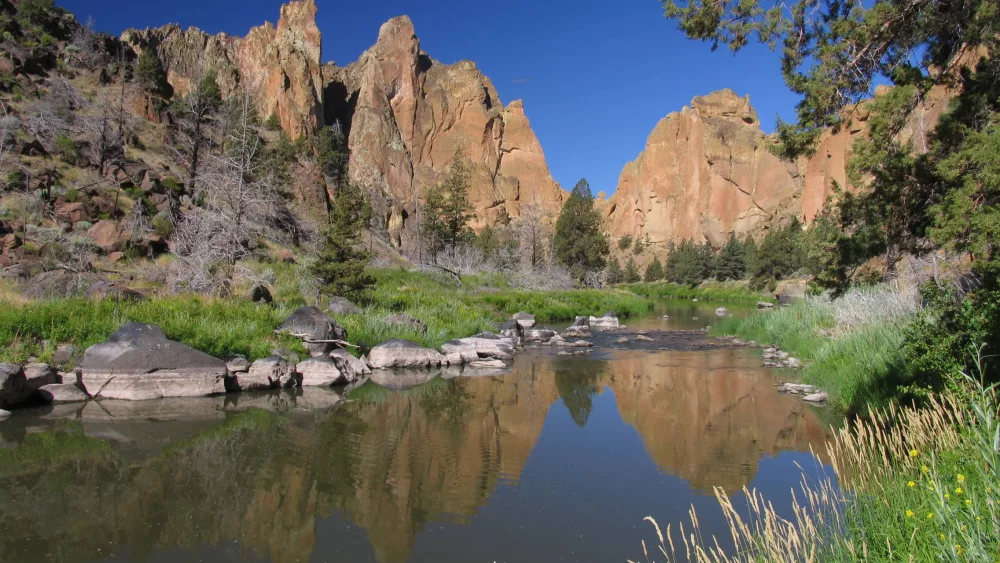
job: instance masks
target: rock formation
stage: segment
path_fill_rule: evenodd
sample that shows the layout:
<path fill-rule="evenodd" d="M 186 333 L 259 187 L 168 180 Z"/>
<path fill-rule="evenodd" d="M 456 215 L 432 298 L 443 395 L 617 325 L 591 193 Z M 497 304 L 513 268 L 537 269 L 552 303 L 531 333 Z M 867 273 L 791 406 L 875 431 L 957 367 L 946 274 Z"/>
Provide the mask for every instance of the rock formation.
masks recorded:
<path fill-rule="evenodd" d="M 295 0 L 282 7 L 277 27 L 269 23 L 253 29 L 243 39 L 222 34 L 212 36 L 198 29 L 181 30 L 177 25 L 139 31 L 127 30 L 121 39 L 138 53 L 150 48 L 159 56 L 175 95 L 185 95 L 208 70 L 214 70 L 224 97 L 233 94 L 243 81 L 254 94 L 261 117 L 276 116 L 283 130 L 293 139 L 314 135 L 321 127 L 339 122 L 349 140 L 351 178 L 374 192 L 376 206 L 397 246 L 414 239 L 417 210 L 429 187 L 440 183 L 457 152 L 470 163 L 470 200 L 476 212 L 475 228 L 519 216 L 523 205 L 536 203 L 555 214 L 566 196 L 550 174 L 542 149 L 518 100 L 504 107 L 494 86 L 471 61 L 462 61 L 448 66 L 434 60 L 421 49 L 411 21 L 406 16 L 394 18 L 382 26 L 376 44 L 349 66 L 321 65 L 321 35 L 316 23 L 317 6 L 314 0 Z M 309 205 L 328 191 L 325 187 L 295 185 L 295 190 Z M 323 184 L 323 179 L 314 174 L 306 183 Z"/>
<path fill-rule="evenodd" d="M 757 115 L 746 98 L 741 98 L 728 89 L 693 99 L 691 105 L 662 119 L 650 135 L 645 150 L 623 170 L 617 191 L 606 204 L 607 228 L 613 236 L 647 236 L 654 245 L 687 239 L 706 240 L 719 247 L 733 231 L 739 236 L 747 234 L 783 209 L 794 206 L 799 193 L 795 166 L 782 161 L 768 150 L 769 139 L 760 129 Z"/>

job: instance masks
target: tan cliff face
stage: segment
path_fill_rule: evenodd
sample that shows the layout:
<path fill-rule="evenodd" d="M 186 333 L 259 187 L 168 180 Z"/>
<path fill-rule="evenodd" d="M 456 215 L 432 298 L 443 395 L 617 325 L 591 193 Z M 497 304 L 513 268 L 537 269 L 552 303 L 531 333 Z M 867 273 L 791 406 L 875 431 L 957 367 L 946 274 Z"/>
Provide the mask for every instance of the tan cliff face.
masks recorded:
<path fill-rule="evenodd" d="M 648 235 L 652 244 L 661 245 L 686 239 L 722 245 L 731 232 L 743 236 L 765 223 L 781 210 L 794 206 L 799 193 L 799 184 L 794 166 L 779 159 L 768 150 L 769 138 L 759 129 L 759 121 L 747 98 L 741 98 L 728 89 L 693 99 L 690 106 L 661 120 L 649 137 L 646 148 L 636 160 L 626 165 L 621 175 L 618 189 L 605 206 L 607 228 L 613 237 Z"/>
<path fill-rule="evenodd" d="M 520 100 L 504 107 L 492 82 L 470 61 L 447 65 L 435 61 L 422 51 L 412 23 L 406 16 L 392 19 L 381 27 L 376 44 L 346 68 L 321 64 L 321 34 L 316 24 L 317 4 L 312 0 L 302 0 L 283 5 L 277 26 L 267 23 L 239 38 L 222 34 L 211 36 L 197 29 L 182 30 L 175 25 L 149 30 L 124 32 L 123 40 L 138 52 L 151 48 L 160 59 L 176 95 L 184 95 L 210 70 L 215 71 L 224 97 L 233 94 L 242 82 L 250 86 L 262 117 L 276 116 L 289 137 L 312 136 L 323 126 L 339 122 L 350 140 L 350 178 L 385 198 L 386 223 L 399 246 L 414 238 L 417 210 L 429 188 L 442 181 L 457 151 L 470 163 L 470 200 L 476 213 L 474 228 L 503 222 L 518 216 L 525 203 L 537 203 L 555 214 L 566 195 L 551 176 L 540 143 L 532 130 Z"/>
<path fill-rule="evenodd" d="M 467 160 L 470 170 L 469 197 L 475 211 L 474 228 L 500 223 L 519 216 L 522 204 L 535 202 L 556 213 L 566 195 L 551 176 L 543 152 L 519 101 L 504 107 L 493 84 L 472 62 L 464 61 L 445 66 L 422 51 L 411 21 L 406 16 L 392 19 L 382 26 L 376 44 L 345 69 L 328 69 L 330 90 L 343 98 L 328 102 L 333 106 L 349 108 L 343 119 L 349 120 L 350 174 L 355 181 L 379 189 L 390 198 L 388 223 L 394 239 L 403 245 L 408 234 L 412 237 L 416 208 L 430 187 L 442 182 L 457 151 Z"/>

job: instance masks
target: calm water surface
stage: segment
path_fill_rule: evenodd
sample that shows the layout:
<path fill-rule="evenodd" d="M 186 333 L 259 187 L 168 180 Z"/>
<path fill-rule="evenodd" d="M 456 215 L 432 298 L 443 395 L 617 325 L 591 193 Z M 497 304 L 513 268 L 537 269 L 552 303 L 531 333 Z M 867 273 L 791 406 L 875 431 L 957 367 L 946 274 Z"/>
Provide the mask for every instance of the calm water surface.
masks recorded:
<path fill-rule="evenodd" d="M 650 514 L 664 524 L 683 520 L 694 503 L 704 531 L 729 537 L 711 491 L 718 486 L 741 500 L 743 487 L 756 488 L 787 512 L 791 490 L 801 478 L 796 461 L 810 471 L 826 471 L 807 452 L 827 438 L 827 424 L 797 398 L 779 396 L 773 388 L 779 374 L 763 368 L 752 350 L 730 348 L 693 350 L 683 341 L 643 349 L 604 349 L 584 357 L 561 357 L 546 349 L 527 351 L 504 376 L 439 378 L 405 391 L 390 391 L 369 383 L 351 393 L 349 402 L 326 390 L 142 403 L 107 402 L 20 412 L 0 426 L 1 446 L 16 449 L 20 462 L 0 464 L 0 562 L 140 561 L 145 562 L 233 561 L 316 562 L 526 562 L 643 560 L 640 539 L 655 544 L 655 534 L 641 519 Z M 715 320 L 714 306 L 675 305 L 659 313 L 672 315 L 629 322 L 629 329 L 699 329 Z"/>

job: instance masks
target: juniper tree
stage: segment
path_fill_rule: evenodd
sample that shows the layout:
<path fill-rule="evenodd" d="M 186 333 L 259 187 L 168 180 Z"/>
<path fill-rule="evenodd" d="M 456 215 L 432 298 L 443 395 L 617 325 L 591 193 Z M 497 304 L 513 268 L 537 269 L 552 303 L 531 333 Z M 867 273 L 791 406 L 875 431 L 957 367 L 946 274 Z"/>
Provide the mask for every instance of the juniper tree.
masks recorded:
<path fill-rule="evenodd" d="M 471 204 L 468 199 L 469 174 L 464 155 L 457 150 L 444 182 L 430 189 L 427 195 L 422 222 L 420 226 L 421 233 L 433 254 L 447 248 L 454 249 L 462 239 L 472 234 L 467 222 L 473 217 Z"/>
<path fill-rule="evenodd" d="M 630 257 L 626 265 L 623 276 L 625 283 L 636 283 L 642 281 L 642 278 L 634 259 Z"/>
<path fill-rule="evenodd" d="M 619 262 L 618 258 L 613 258 L 608 262 L 607 271 L 607 283 L 612 284 L 616 284 L 621 283 L 624 279 L 624 273 Z"/>
<path fill-rule="evenodd" d="M 346 181 L 338 187 L 331 207 L 329 223 L 322 233 L 322 240 L 316 261 L 312 267 L 312 272 L 320 281 L 320 292 L 327 295 L 344 297 L 357 301 L 366 301 L 375 282 L 374 278 L 366 271 L 372 255 L 365 247 L 361 238 L 365 229 L 371 220 L 372 210 L 364 189 L 352 182 Z"/>
<path fill-rule="evenodd" d="M 718 281 L 739 280 L 744 279 L 747 273 L 746 252 L 744 245 L 736 238 L 735 234 L 731 234 L 730 238 L 726 245 L 721 248 L 714 262 L 714 276 Z"/>
<path fill-rule="evenodd" d="M 555 253 L 557 258 L 578 280 L 582 280 L 587 272 L 603 270 L 610 250 L 608 241 L 601 229 L 601 218 L 594 206 L 594 199 L 587 179 L 581 179 L 572 190 L 570 197 L 566 200 L 556 225 L 556 231 L 554 239 Z"/>
<path fill-rule="evenodd" d="M 651 263 L 647 266 L 644 277 L 644 282 L 653 282 L 662 280 L 664 276 L 663 266 L 658 257 L 654 257 Z"/>

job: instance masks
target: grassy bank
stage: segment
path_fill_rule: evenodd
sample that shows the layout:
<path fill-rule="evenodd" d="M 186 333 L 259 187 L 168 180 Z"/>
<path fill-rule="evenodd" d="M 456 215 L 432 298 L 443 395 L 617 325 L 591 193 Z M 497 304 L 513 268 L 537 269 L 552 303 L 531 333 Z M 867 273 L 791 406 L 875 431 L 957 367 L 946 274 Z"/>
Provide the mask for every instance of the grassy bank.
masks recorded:
<path fill-rule="evenodd" d="M 869 406 L 884 406 L 898 395 L 900 386 L 905 384 L 902 348 L 906 326 L 914 310 L 904 299 L 884 289 L 855 290 L 843 299 L 829 302 L 813 298 L 790 306 L 757 313 L 745 318 L 727 318 L 712 328 L 715 335 L 733 335 L 745 340 L 776 346 L 805 362 L 806 366 L 801 375 L 804 381 L 818 386 L 829 393 L 833 407 L 850 414 L 866 412 Z"/>
<path fill-rule="evenodd" d="M 0 298 L 0 361 L 23 362 L 32 356 L 48 362 L 57 344 L 68 343 L 83 348 L 103 341 L 125 322 L 157 323 L 169 337 L 221 358 L 239 354 L 254 360 L 269 355 L 275 347 L 302 351 L 295 339 L 273 334 L 273 330 L 298 306 L 307 303 L 300 291 L 295 268 L 276 271 L 275 306 L 256 305 L 240 298 L 222 299 L 193 296 L 155 296 L 137 303 L 72 299 L 33 301 L 5 292 Z M 391 338 L 406 338 L 434 348 L 448 340 L 496 328 L 497 323 L 522 310 L 534 313 L 541 323 L 571 320 L 577 315 L 595 315 L 611 309 L 626 317 L 650 310 L 651 300 L 623 290 L 582 290 L 547 292 L 514 291 L 500 278 L 465 277 L 460 288 L 453 280 L 420 273 L 395 270 L 376 270 L 377 283 L 372 300 L 361 313 L 337 319 L 348 329 L 350 341 L 367 348 Z M 401 312 L 417 318 L 426 325 L 426 330 L 388 322 L 386 316 Z"/>
<path fill-rule="evenodd" d="M 698 299 L 704 301 L 730 303 L 743 303 L 752 304 L 762 301 L 773 302 L 773 298 L 769 295 L 751 290 L 742 282 L 707 282 L 697 286 L 693 286 L 664 282 L 639 283 L 622 286 L 634 293 L 648 298 L 661 299 Z"/>
<path fill-rule="evenodd" d="M 1000 433 L 996 390 L 969 379 L 963 392 L 935 397 L 925 409 L 890 408 L 839 432 L 827 447 L 835 475 L 817 478 L 815 471 L 804 471 L 791 516 L 780 516 L 769 502 L 754 491 L 745 490 L 750 514 L 736 508 L 724 491 L 715 492 L 728 523 L 736 551 L 719 549 L 713 539 L 702 535 L 694 512 L 685 534 L 675 544 L 671 526 L 661 531 L 660 556 L 668 561 L 679 561 L 677 550 L 690 554 L 689 560 L 698 562 L 787 561 L 874 562 L 907 561 L 996 561 L 1000 552 L 1000 450 L 995 439 Z"/>

